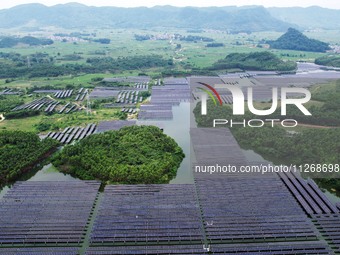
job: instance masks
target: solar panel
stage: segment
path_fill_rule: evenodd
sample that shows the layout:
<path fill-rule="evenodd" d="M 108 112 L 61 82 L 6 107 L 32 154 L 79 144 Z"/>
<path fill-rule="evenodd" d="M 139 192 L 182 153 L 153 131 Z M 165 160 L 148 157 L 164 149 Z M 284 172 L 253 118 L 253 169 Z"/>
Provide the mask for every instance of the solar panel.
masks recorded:
<path fill-rule="evenodd" d="M 203 238 L 203 232 L 200 217 L 199 208 L 196 202 L 195 191 L 193 185 L 111 185 L 106 186 L 104 194 L 91 236 L 91 244 L 124 243 L 168 243 L 182 241 L 195 241 L 202 242 Z"/>
<path fill-rule="evenodd" d="M 71 244 L 77 245 L 83 240 L 87 225 L 98 190 L 100 186 L 100 182 L 67 181 L 69 182 L 17 182 L 5 195 L 0 201 L 0 213 L 1 217 L 0 226 L 0 245 L 13 245 L 18 246 L 22 245 Z"/>

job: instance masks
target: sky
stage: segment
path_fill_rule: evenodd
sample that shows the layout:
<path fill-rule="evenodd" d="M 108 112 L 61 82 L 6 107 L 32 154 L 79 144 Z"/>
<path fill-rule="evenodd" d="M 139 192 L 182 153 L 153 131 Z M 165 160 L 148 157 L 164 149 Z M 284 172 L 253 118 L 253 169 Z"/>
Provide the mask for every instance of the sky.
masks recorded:
<path fill-rule="evenodd" d="M 151 7 L 157 5 L 187 6 L 197 6 L 201 7 L 214 6 L 229 6 L 236 5 L 234 6 L 253 5 L 262 5 L 266 7 L 288 7 L 297 6 L 306 7 L 315 5 L 327 8 L 336 9 L 340 9 L 340 0 L 294 0 L 18 0 L 12 1 L 4 0 L 0 0 L 0 9 L 4 9 L 12 7 L 16 5 L 31 3 L 41 3 L 45 5 L 49 6 L 71 2 L 76 2 L 91 6 L 110 6 L 129 7 L 144 6 Z"/>

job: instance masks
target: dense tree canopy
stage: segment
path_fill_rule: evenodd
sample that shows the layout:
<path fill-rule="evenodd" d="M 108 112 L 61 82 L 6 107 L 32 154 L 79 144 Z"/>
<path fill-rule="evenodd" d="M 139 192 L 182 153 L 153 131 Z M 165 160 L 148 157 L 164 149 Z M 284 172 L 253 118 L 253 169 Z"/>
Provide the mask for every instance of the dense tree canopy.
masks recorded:
<path fill-rule="evenodd" d="M 54 157 L 53 162 L 62 172 L 69 173 L 82 179 L 98 179 L 104 182 L 123 183 L 129 184 L 146 183 L 168 183 L 176 174 L 177 169 L 184 157 L 183 151 L 173 139 L 162 133 L 159 128 L 152 126 L 133 126 L 123 128 L 117 131 L 111 131 L 90 136 L 76 144 L 67 146 L 59 153 Z"/>
<path fill-rule="evenodd" d="M 155 55 L 133 56 L 116 58 L 106 57 L 99 57 L 89 58 L 86 60 L 86 64 L 81 63 L 71 64 L 65 64 L 59 65 L 55 63 L 55 58 L 43 53 L 32 54 L 28 56 L 24 56 L 16 53 L 6 53 L 0 52 L 0 78 L 32 77 L 54 77 L 72 74 L 76 75 L 80 73 L 94 73 L 111 72 L 113 73 L 117 71 L 132 70 L 154 68 L 161 68 L 168 69 L 172 68 L 174 64 L 172 59 L 166 59 L 159 55 Z M 74 61 L 82 57 L 78 56 L 80 55 L 72 54 L 58 57 L 58 60 Z"/>
<path fill-rule="evenodd" d="M 0 168 L 0 185 L 1 185 L 9 181 L 12 181 L 19 177 L 28 167 L 30 167 L 40 159 L 46 154 L 52 150 L 55 149 L 58 144 L 56 140 L 49 139 L 41 140 L 36 134 L 27 132 L 17 131 L 0 131 L 0 157 L 1 161 Z"/>
<path fill-rule="evenodd" d="M 315 60 L 315 63 L 319 65 L 322 65 L 336 67 L 340 67 L 340 55 L 328 55 L 326 56 L 320 57 Z"/>
<path fill-rule="evenodd" d="M 210 69 L 215 70 L 232 69 L 237 68 L 245 70 L 251 70 L 274 71 L 291 71 L 296 69 L 296 63 L 289 61 L 285 62 L 272 53 L 266 51 L 264 52 L 242 53 L 234 53 L 227 55 L 225 59 L 222 59 L 216 62 Z"/>
<path fill-rule="evenodd" d="M 0 38 L 0 48 L 11 48 L 15 46 L 20 43 L 27 44 L 31 46 L 45 45 L 49 45 L 55 43 L 50 39 L 42 39 L 30 36 L 26 36 L 21 38 L 13 37 L 6 37 Z"/>

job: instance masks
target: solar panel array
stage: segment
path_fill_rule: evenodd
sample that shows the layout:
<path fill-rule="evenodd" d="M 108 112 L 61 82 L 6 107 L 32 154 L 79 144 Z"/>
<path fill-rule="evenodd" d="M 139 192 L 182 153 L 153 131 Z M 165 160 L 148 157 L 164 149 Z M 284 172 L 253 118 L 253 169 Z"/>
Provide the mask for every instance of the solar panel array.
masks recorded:
<path fill-rule="evenodd" d="M 306 216 L 279 179 L 274 177 L 245 177 L 241 175 L 229 175 L 217 174 L 211 177 L 200 175 L 195 175 L 201 207 L 203 211 L 203 215 L 207 237 L 212 242 L 223 242 L 230 243 L 264 241 L 276 241 L 317 240 L 317 233 L 312 223 Z"/>
<path fill-rule="evenodd" d="M 326 254 L 330 255 L 335 253 L 329 248 L 325 242 L 315 241 L 311 242 L 294 242 L 272 243 L 246 244 L 232 245 L 221 244 L 215 245 L 211 245 L 211 254 L 247 254 L 278 255 L 299 255 Z"/>
<path fill-rule="evenodd" d="M 172 111 L 140 111 L 138 115 L 138 119 L 141 120 L 169 120 L 173 118 L 173 114 Z"/>
<path fill-rule="evenodd" d="M 163 86 L 153 86 L 152 89 L 151 103 L 154 104 L 162 104 L 166 103 L 177 104 L 181 102 L 186 102 L 190 101 L 191 95 L 190 87 L 187 85 L 167 85 Z"/>
<path fill-rule="evenodd" d="M 294 199 L 278 176 L 273 174 L 263 175 L 262 174 L 237 173 L 217 173 L 213 174 L 199 173 L 194 174 L 204 221 L 207 239 L 212 242 L 237 243 L 241 242 L 276 241 L 317 240 L 317 233 L 315 228 Z M 238 144 L 228 129 L 201 128 L 190 130 L 191 138 L 196 158 L 197 164 L 208 165 L 219 163 L 223 165 L 237 166 L 250 164 L 244 157 Z"/>
<path fill-rule="evenodd" d="M 85 97 L 88 93 L 88 89 L 82 88 L 80 88 L 77 93 L 75 100 L 76 101 L 83 101 Z"/>
<path fill-rule="evenodd" d="M 279 173 L 279 175 L 282 180 L 305 211 L 309 215 L 315 214 L 330 213 L 338 213 L 339 209 L 333 204 L 330 201 L 325 195 L 318 187 L 312 179 L 307 181 L 302 178 L 298 176 L 293 172 L 289 173 Z"/>
<path fill-rule="evenodd" d="M 95 132 L 98 133 L 104 132 L 112 130 L 118 130 L 126 126 L 131 126 L 136 125 L 136 121 L 132 120 L 115 120 L 113 121 L 103 121 L 99 123 Z"/>
<path fill-rule="evenodd" d="M 56 92 L 55 91 L 54 97 L 59 98 L 67 98 L 72 96 L 73 92 L 73 90 L 60 90 Z"/>
<path fill-rule="evenodd" d="M 143 100 L 143 96 L 140 96 L 139 90 L 123 90 L 122 92 L 121 90 L 117 96 L 116 103 L 123 104 L 132 104 L 136 105 L 138 102 L 142 102 Z M 148 85 L 145 85 L 145 90 L 148 90 Z M 141 87 L 136 87 L 139 89 L 144 89 Z"/>
<path fill-rule="evenodd" d="M 86 182 L 80 181 L 70 181 L 68 182 L 17 182 L 6 194 L 0 201 L 0 213 L 1 217 L 0 224 L 0 245 L 12 245 L 16 246 L 21 245 L 54 245 L 67 244 L 78 245 L 83 239 L 90 214 L 99 189 L 100 183 L 95 181 Z"/>
<path fill-rule="evenodd" d="M 96 131 L 96 124 L 89 124 L 85 127 L 69 127 L 65 128 L 62 132 L 49 132 L 46 137 L 47 138 L 51 138 L 57 140 L 61 143 L 64 144 L 68 144 L 72 142 L 72 141 L 81 140 L 86 137 L 92 134 Z"/>
<path fill-rule="evenodd" d="M 232 164 L 246 164 L 246 159 L 241 150 L 237 142 L 228 129 L 222 128 L 218 129 L 214 128 L 192 128 L 190 130 L 191 140 L 195 154 L 197 163 L 202 164 L 215 164 L 219 163 Z"/>
<path fill-rule="evenodd" d="M 127 108 L 123 107 L 121 110 L 121 112 L 132 114 L 135 114 L 137 112 L 137 108 Z"/>
<path fill-rule="evenodd" d="M 335 247 L 336 252 L 340 252 L 340 214 L 321 214 L 319 215 L 314 215 L 313 217 L 313 221 L 314 219 L 316 226 L 320 228 L 320 231 L 325 239 L 329 242 L 331 246 Z"/>
<path fill-rule="evenodd" d="M 188 80 L 185 78 L 178 78 L 171 77 L 167 78 L 164 78 L 163 83 L 165 85 L 188 85 Z"/>
<path fill-rule="evenodd" d="M 141 105 L 140 108 L 141 111 L 171 111 L 172 109 L 172 104 L 155 104 L 157 105 L 149 104 L 143 104 L 145 105 Z"/>
<path fill-rule="evenodd" d="M 78 252 L 79 248 L 73 247 L 48 247 L 44 248 L 40 247 L 29 248 L 25 247 L 26 248 L 0 248 L 0 255 L 76 255 L 80 254 Z"/>
<path fill-rule="evenodd" d="M 203 243 L 203 234 L 199 209 L 196 198 L 194 185 L 113 185 L 105 187 L 104 197 L 101 202 L 100 207 L 91 236 L 91 244 L 127 244 L 152 243 L 150 244 L 189 242 L 194 241 L 199 243 Z"/>
<path fill-rule="evenodd" d="M 51 90 L 53 89 L 50 90 L 46 89 L 48 90 L 40 89 L 42 90 L 37 90 L 33 91 L 33 93 L 44 94 L 54 94 L 60 91 L 61 90 Z"/>
<path fill-rule="evenodd" d="M 119 90 L 114 90 L 110 88 L 102 87 L 97 87 L 90 93 L 90 97 L 91 99 L 96 98 L 102 98 L 117 97 L 119 93 Z"/>
<path fill-rule="evenodd" d="M 147 76 L 131 76 L 127 77 L 122 77 L 108 78 L 104 78 L 103 81 L 106 82 L 118 82 L 135 83 L 149 83 L 151 80 L 151 78 Z"/>
<path fill-rule="evenodd" d="M 209 254 L 203 249 L 203 245 L 179 245 L 167 246 L 163 245 L 161 246 L 128 246 L 106 247 L 94 247 L 87 249 L 85 255 L 106 255 L 119 254 L 150 255 L 154 255 L 163 254 L 161 255 L 170 254 L 193 254 L 197 255 L 204 254 Z"/>
<path fill-rule="evenodd" d="M 190 101 L 191 94 L 190 89 L 191 88 L 187 85 L 180 84 L 178 85 L 152 86 L 152 90 L 151 101 L 150 105 L 142 105 L 140 111 L 138 115 L 138 119 L 143 120 L 168 120 L 173 119 L 172 106 L 180 104 L 182 102 L 186 102 Z"/>
<path fill-rule="evenodd" d="M 57 104 L 58 102 L 55 101 L 46 97 L 42 98 L 34 100 L 31 102 L 18 106 L 12 109 L 12 111 L 27 110 L 42 110 L 43 107 L 48 106 L 53 104 Z"/>

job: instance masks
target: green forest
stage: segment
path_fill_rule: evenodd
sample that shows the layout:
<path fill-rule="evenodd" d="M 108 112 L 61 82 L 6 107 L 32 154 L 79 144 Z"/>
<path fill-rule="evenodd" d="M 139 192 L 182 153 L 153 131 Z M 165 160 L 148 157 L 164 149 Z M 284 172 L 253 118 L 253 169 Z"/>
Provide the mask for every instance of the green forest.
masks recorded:
<path fill-rule="evenodd" d="M 25 77 L 29 78 L 38 77 L 55 77 L 73 74 L 74 75 L 81 73 L 100 73 L 109 72 L 114 73 L 119 71 L 147 69 L 156 67 L 168 69 L 173 67 L 173 63 L 172 59 L 165 59 L 161 56 L 157 55 L 133 56 L 116 58 L 107 57 L 99 58 L 90 58 L 86 59 L 86 64 L 79 63 L 75 64 L 68 64 L 56 65 L 56 59 L 45 53 L 38 53 L 25 56 L 15 53 L 6 53 L 0 52 L 0 78 L 12 78 Z M 79 55 L 73 55 L 72 58 L 75 58 Z"/>
<path fill-rule="evenodd" d="M 50 45 L 54 43 L 53 40 L 49 39 L 41 39 L 34 37 L 30 36 L 26 36 L 21 38 L 15 37 L 4 37 L 0 38 L 0 48 L 11 48 L 19 44 L 26 44 L 30 46 L 46 45 Z"/>
<path fill-rule="evenodd" d="M 65 146 L 62 151 L 56 154 L 52 160 L 53 164 L 58 167 L 61 172 L 68 173 L 81 179 L 87 180 L 98 179 L 105 183 L 138 184 L 143 183 L 147 184 L 156 183 L 167 183 L 176 176 L 177 170 L 185 155 L 182 150 L 173 139 L 164 134 L 159 128 L 152 126 L 132 126 L 130 127 L 125 127 L 117 131 L 111 131 L 90 136 L 73 145 Z"/>
<path fill-rule="evenodd" d="M 0 156 L 1 160 L 0 169 L 0 186 L 8 182 L 13 181 L 19 177 L 25 172 L 27 171 L 37 163 L 43 158 L 55 150 L 58 144 L 56 140 L 49 139 L 41 140 L 36 134 L 27 132 L 17 131 L 2 131 L 0 134 Z"/>
<path fill-rule="evenodd" d="M 329 66 L 336 67 L 340 67 L 340 56 L 338 55 L 326 55 L 328 56 L 323 56 L 319 58 L 315 59 L 315 64 Z"/>

